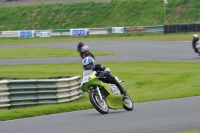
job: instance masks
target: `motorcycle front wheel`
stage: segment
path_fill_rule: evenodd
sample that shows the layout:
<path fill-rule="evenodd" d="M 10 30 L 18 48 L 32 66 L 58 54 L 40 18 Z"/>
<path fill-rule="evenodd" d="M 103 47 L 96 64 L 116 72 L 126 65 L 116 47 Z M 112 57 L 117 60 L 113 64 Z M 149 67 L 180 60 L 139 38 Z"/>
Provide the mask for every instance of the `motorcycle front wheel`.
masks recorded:
<path fill-rule="evenodd" d="M 123 108 L 128 111 L 129 111 L 133 110 L 134 106 L 134 105 L 129 95 L 126 93 L 124 98 L 123 99 Z"/>
<path fill-rule="evenodd" d="M 109 108 L 105 100 L 103 98 L 101 102 L 101 100 L 99 94 L 95 92 L 91 91 L 90 90 L 89 97 L 90 101 L 95 109 L 100 113 L 103 114 L 107 114 L 109 112 Z"/>

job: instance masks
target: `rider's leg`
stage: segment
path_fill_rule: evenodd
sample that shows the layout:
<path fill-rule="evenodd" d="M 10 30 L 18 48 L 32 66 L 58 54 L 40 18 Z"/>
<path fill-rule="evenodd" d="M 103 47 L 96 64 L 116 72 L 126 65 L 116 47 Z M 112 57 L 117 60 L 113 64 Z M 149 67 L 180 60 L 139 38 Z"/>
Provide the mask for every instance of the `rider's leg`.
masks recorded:
<path fill-rule="evenodd" d="M 121 94 L 125 94 L 127 91 L 122 87 L 118 81 L 114 80 L 114 84 L 118 87 L 121 93 Z"/>
<path fill-rule="evenodd" d="M 121 94 L 125 94 L 127 92 L 115 78 L 115 77 L 109 74 L 106 78 L 105 80 L 108 82 L 109 82 L 116 85 L 119 89 L 121 93 Z"/>

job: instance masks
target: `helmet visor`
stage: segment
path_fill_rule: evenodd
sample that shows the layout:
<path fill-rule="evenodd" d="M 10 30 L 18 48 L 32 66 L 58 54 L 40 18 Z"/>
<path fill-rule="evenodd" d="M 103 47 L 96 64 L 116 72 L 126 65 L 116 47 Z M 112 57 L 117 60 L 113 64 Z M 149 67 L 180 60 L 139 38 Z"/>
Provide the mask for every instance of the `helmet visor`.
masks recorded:
<path fill-rule="evenodd" d="M 82 67 L 84 67 L 84 70 L 91 70 L 92 68 L 92 64 L 88 64 Z"/>

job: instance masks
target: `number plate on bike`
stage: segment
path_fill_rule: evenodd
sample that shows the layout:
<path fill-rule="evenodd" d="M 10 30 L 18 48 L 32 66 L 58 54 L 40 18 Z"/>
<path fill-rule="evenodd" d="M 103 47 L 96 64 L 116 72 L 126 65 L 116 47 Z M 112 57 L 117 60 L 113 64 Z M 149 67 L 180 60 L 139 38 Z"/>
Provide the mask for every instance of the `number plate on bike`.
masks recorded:
<path fill-rule="evenodd" d="M 116 85 L 111 85 L 111 87 L 110 88 L 114 95 L 119 95 L 120 93 L 120 92 Z"/>

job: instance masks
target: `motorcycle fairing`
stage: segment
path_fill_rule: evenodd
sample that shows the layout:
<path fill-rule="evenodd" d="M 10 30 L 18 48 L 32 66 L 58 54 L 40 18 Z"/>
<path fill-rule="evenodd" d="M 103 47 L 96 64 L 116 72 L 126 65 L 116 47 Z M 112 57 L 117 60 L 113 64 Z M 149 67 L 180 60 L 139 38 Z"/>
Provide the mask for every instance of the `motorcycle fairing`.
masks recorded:
<path fill-rule="evenodd" d="M 106 90 L 109 94 L 105 99 L 109 107 L 110 108 L 115 109 L 119 109 L 123 108 L 123 104 L 122 97 L 120 93 L 118 95 L 114 94 L 111 88 L 116 85 L 112 84 L 110 84 L 104 83 L 102 82 L 102 84 Z M 116 88 L 118 89 L 117 86 Z"/>

